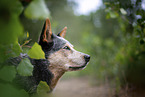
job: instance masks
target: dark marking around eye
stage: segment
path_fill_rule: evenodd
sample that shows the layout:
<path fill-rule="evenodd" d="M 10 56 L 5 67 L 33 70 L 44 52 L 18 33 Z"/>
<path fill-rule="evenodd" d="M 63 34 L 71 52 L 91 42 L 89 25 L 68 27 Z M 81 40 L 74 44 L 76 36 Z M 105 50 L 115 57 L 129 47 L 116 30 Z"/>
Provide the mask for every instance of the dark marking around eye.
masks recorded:
<path fill-rule="evenodd" d="M 63 49 L 69 50 L 71 49 L 67 46 L 66 45 Z"/>

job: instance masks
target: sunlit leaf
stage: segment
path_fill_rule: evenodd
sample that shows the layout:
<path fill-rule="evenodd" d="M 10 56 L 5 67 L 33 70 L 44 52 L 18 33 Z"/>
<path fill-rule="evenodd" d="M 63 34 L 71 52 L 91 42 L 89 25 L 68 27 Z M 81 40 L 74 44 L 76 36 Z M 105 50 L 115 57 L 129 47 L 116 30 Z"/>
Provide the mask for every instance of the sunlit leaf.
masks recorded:
<path fill-rule="evenodd" d="M 33 67 L 33 66 L 28 58 L 24 58 L 26 59 L 22 59 L 17 68 L 18 73 L 23 76 L 31 76 L 32 75 Z"/>
<path fill-rule="evenodd" d="M 14 66 L 4 66 L 4 67 L 0 69 L 0 79 L 2 79 L 2 80 L 11 82 L 15 77 L 16 73 L 16 70 Z"/>
<path fill-rule="evenodd" d="M 39 59 L 45 59 L 45 55 L 41 48 L 41 46 L 37 43 L 35 41 L 35 43 L 29 51 L 28 54 L 30 58 Z"/>
<path fill-rule="evenodd" d="M 120 8 L 120 12 L 124 15 L 128 14 L 127 13 L 123 8 Z"/>
<path fill-rule="evenodd" d="M 50 89 L 46 82 L 42 81 L 41 80 L 37 88 L 37 93 L 41 95 L 41 94 L 45 94 L 49 92 L 50 90 Z"/>
<path fill-rule="evenodd" d="M 117 18 L 119 16 L 117 12 L 112 12 L 111 10 L 110 15 L 110 17 L 113 18 Z"/>
<path fill-rule="evenodd" d="M 24 12 L 25 16 L 29 17 L 27 18 L 36 19 L 44 19 L 42 18 L 46 19 L 44 18 L 49 17 L 49 13 L 50 14 L 48 9 L 46 5 L 45 4 L 44 0 L 33 0 L 28 6 Z"/>
<path fill-rule="evenodd" d="M 108 2 L 104 2 L 105 5 L 110 5 L 110 3 Z"/>
<path fill-rule="evenodd" d="M 106 19 L 110 19 L 110 14 L 108 12 L 106 15 Z"/>
<path fill-rule="evenodd" d="M 27 38 L 29 38 L 29 33 L 27 31 Z"/>

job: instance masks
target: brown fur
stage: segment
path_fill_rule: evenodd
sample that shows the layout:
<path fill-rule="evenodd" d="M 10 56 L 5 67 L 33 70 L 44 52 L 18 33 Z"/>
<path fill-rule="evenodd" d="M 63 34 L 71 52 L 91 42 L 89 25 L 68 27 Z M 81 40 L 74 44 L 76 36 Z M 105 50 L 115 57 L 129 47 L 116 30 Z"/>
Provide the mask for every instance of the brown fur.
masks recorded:
<path fill-rule="evenodd" d="M 44 32 L 43 37 L 43 42 L 49 42 L 49 41 L 51 38 L 52 33 L 51 28 L 51 24 L 49 19 L 46 19 L 46 23 Z M 48 35 L 48 36 L 47 37 L 47 35 Z"/>
<path fill-rule="evenodd" d="M 60 33 L 59 32 L 59 36 L 64 38 L 66 34 L 67 27 L 64 27 Z"/>
<path fill-rule="evenodd" d="M 66 71 L 72 71 L 74 70 L 69 68 L 70 65 L 75 66 L 80 66 L 76 64 L 79 64 L 74 62 L 73 63 L 73 59 L 69 59 L 68 56 L 74 55 L 72 54 L 76 52 L 77 56 L 80 56 L 78 60 L 77 60 L 78 62 L 82 60 L 84 61 L 83 55 L 81 55 L 81 53 L 74 50 L 72 45 L 67 43 L 63 46 L 68 46 L 68 47 L 72 49 L 68 51 L 67 51 L 63 49 L 61 49 L 58 51 L 52 54 L 48 57 L 48 59 L 50 62 L 50 63 L 49 67 L 48 67 L 50 71 L 51 71 L 54 76 L 51 82 L 50 88 L 51 88 L 53 89 L 56 85 L 58 81 L 61 77 Z M 85 63 L 86 62 L 82 63 L 85 64 Z"/>

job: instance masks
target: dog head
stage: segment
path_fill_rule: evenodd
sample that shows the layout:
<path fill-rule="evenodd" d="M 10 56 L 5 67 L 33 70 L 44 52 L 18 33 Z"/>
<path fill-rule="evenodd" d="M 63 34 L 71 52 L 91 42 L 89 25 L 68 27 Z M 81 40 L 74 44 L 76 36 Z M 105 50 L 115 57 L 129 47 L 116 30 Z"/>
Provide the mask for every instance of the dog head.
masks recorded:
<path fill-rule="evenodd" d="M 50 63 L 50 67 L 52 67 L 56 69 L 60 69 L 66 71 L 74 71 L 84 69 L 88 63 L 90 59 L 90 56 L 86 54 L 79 52 L 75 50 L 73 45 L 65 39 L 64 39 L 66 32 L 67 27 L 63 27 L 65 28 L 61 31 L 60 31 L 58 35 L 53 34 L 51 30 L 51 26 L 50 21 L 49 19 L 46 19 L 42 32 L 40 36 L 39 44 L 40 44 L 42 48 L 45 53 L 45 57 L 47 58 Z"/>
<path fill-rule="evenodd" d="M 40 44 L 42 48 L 45 53 L 45 57 L 49 62 L 50 63 L 48 67 L 48 68 L 53 75 L 53 77 L 50 82 L 52 82 L 49 85 L 51 90 L 53 90 L 55 87 L 57 83 L 57 82 L 62 75 L 67 71 L 72 71 L 81 70 L 85 68 L 88 63 L 90 59 L 90 56 L 86 54 L 79 52 L 75 50 L 73 45 L 65 39 L 64 39 L 66 32 L 67 27 L 66 27 L 61 31 L 60 31 L 58 35 L 53 34 L 51 30 L 51 26 L 50 21 L 49 19 L 46 19 L 44 26 L 42 30 L 42 32 L 39 39 L 39 44 Z"/>

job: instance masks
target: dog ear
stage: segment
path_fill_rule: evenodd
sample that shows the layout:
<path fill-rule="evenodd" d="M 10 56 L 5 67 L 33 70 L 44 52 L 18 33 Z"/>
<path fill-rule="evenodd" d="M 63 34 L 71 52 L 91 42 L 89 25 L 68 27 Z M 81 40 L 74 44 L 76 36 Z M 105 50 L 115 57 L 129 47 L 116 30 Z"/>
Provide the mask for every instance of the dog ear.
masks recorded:
<path fill-rule="evenodd" d="M 49 18 L 47 18 L 44 24 L 40 37 L 39 42 L 41 41 L 42 42 L 47 42 L 47 43 L 52 41 L 52 37 L 51 24 Z"/>
<path fill-rule="evenodd" d="M 65 27 L 62 29 L 63 30 L 59 32 L 58 35 L 59 36 L 64 38 L 66 34 L 67 27 Z"/>

